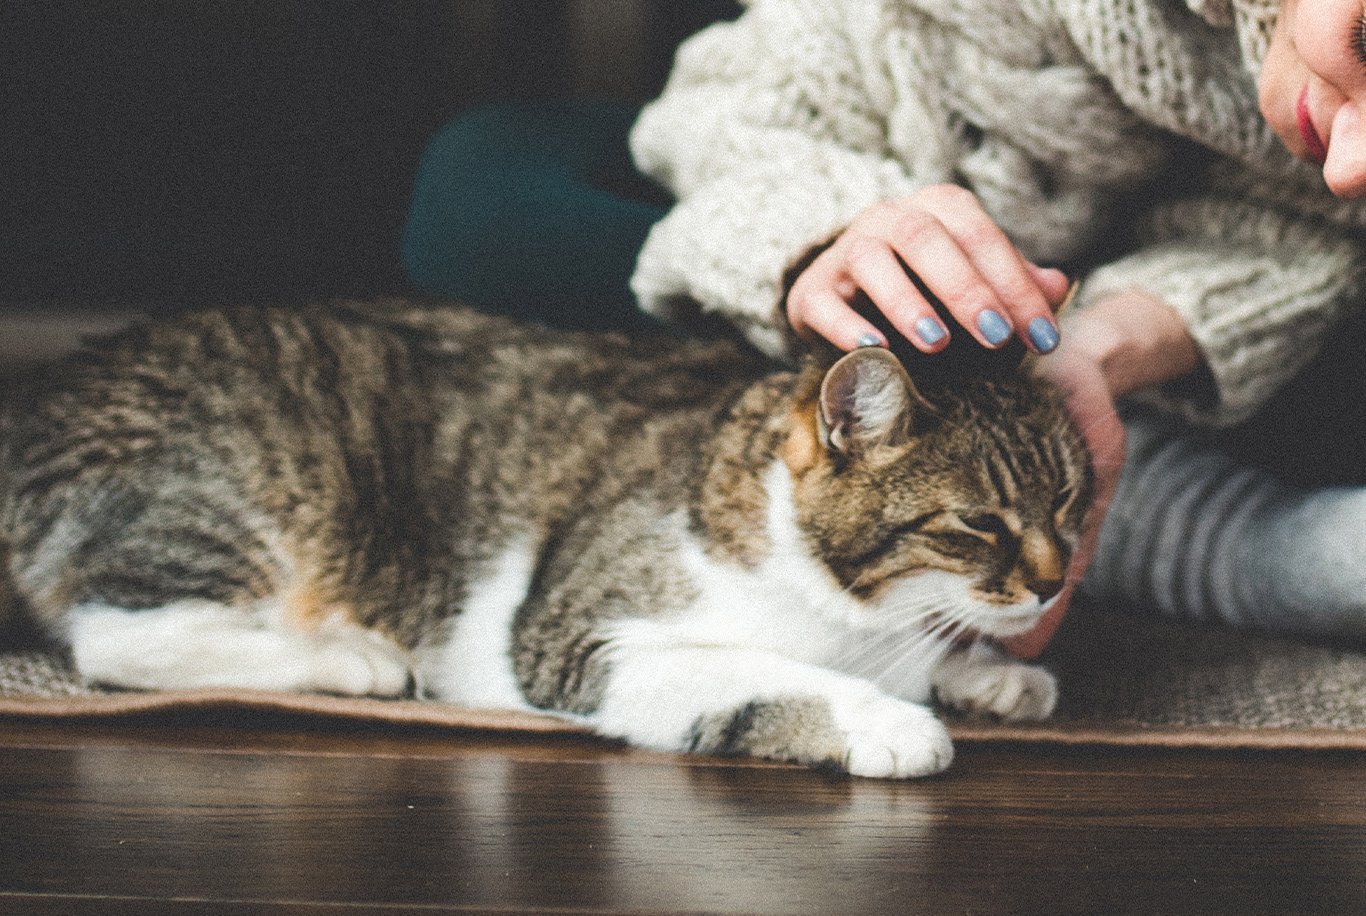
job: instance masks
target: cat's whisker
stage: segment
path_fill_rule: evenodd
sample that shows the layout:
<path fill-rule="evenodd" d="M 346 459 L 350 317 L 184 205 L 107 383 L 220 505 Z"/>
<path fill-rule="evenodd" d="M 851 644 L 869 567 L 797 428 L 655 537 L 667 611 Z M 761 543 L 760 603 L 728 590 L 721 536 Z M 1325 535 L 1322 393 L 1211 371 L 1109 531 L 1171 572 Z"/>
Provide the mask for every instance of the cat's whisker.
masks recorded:
<path fill-rule="evenodd" d="M 921 672 L 933 667 L 951 649 L 957 636 L 966 626 L 966 622 L 956 619 L 944 619 L 929 628 L 895 644 L 878 658 L 877 663 L 868 666 L 873 681 L 879 683 L 895 683 L 901 680 L 897 673 L 901 669 L 907 669 L 908 673 Z"/>
<path fill-rule="evenodd" d="M 907 638 L 891 641 L 874 660 L 869 660 L 868 667 L 874 670 L 883 669 L 881 676 L 892 669 L 898 663 L 914 657 L 919 658 L 926 647 L 934 650 L 943 638 L 943 634 L 955 625 L 952 617 L 942 617 L 929 627 L 915 630 L 909 628 L 893 631 L 890 635 L 908 634 Z M 944 614 L 946 609 L 938 607 L 933 613 Z"/>
<path fill-rule="evenodd" d="M 904 663 L 907 657 L 915 652 L 915 646 L 922 638 L 924 634 L 914 634 L 907 638 L 896 640 L 888 640 L 887 644 L 879 645 L 877 653 L 863 660 L 859 667 L 860 672 L 867 678 L 875 683 L 883 681 L 899 663 Z"/>
<path fill-rule="evenodd" d="M 964 624 L 955 618 L 950 609 L 937 609 L 934 613 L 940 616 L 928 627 L 894 631 L 896 635 L 904 634 L 904 638 L 888 641 L 879 654 L 867 660 L 866 665 L 870 670 L 884 669 L 889 670 L 899 663 L 913 662 L 919 667 L 931 665 L 951 647 L 956 633 L 964 628 Z"/>
<path fill-rule="evenodd" d="M 839 668 L 851 663 L 861 655 L 868 652 L 871 645 L 879 645 L 890 636 L 907 632 L 923 632 L 925 622 L 943 614 L 948 608 L 948 604 L 936 602 L 932 604 L 922 601 L 915 604 L 902 607 L 894 606 L 883 609 L 882 613 L 893 621 L 892 625 L 882 630 L 871 639 L 859 639 L 849 642 L 835 655 L 831 657 L 830 664 Z"/>
<path fill-rule="evenodd" d="M 932 644 L 936 641 L 939 624 L 936 627 L 909 634 L 889 647 L 880 658 L 879 665 L 893 663 L 909 656 L 919 656 L 923 648 Z"/>
<path fill-rule="evenodd" d="M 878 672 L 891 660 L 905 654 L 909 645 L 913 645 L 924 636 L 925 629 L 919 627 L 905 626 L 881 631 L 875 638 L 860 640 L 847 646 L 840 654 L 837 664 L 842 667 L 846 665 L 864 672 Z"/>

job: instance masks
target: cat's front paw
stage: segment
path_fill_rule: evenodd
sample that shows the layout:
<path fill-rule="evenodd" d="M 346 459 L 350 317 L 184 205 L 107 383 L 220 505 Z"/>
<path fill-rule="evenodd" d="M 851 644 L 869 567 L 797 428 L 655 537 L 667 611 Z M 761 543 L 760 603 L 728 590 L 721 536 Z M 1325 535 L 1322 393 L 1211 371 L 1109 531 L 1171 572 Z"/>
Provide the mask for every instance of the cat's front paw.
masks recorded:
<path fill-rule="evenodd" d="M 853 704 L 835 704 L 836 725 L 844 732 L 844 767 L 851 775 L 885 778 L 913 778 L 942 772 L 953 760 L 953 746 L 946 728 L 930 710 L 925 707 L 881 695 L 875 695 Z"/>
<path fill-rule="evenodd" d="M 700 716 L 689 731 L 683 746 L 690 751 L 726 754 L 744 754 L 808 764 L 838 767 L 854 775 L 884 778 L 912 778 L 940 772 L 950 764 L 954 752 L 947 730 L 928 708 L 880 694 L 869 685 L 858 685 L 856 689 L 838 689 L 824 695 L 800 695 L 753 701 L 722 714 Z"/>
<path fill-rule="evenodd" d="M 936 678 L 935 691 L 939 701 L 959 711 L 996 716 L 1007 721 L 1036 721 L 1048 718 L 1054 711 L 1058 698 L 1058 685 L 1055 677 L 1042 667 L 1004 660 L 992 660 L 974 663 L 966 661 L 945 665 Z"/>

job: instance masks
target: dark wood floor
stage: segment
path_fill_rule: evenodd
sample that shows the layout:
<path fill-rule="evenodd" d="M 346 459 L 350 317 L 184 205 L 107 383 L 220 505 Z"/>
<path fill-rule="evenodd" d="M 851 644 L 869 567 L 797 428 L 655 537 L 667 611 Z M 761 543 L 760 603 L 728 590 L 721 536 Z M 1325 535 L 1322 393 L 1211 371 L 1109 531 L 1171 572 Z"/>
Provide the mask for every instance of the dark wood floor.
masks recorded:
<path fill-rule="evenodd" d="M 646 754 L 582 739 L 521 739 L 226 716 L 220 721 L 162 719 L 118 725 L 0 721 L 0 912 L 30 914 L 344 914 L 413 911 L 932 913 L 1366 913 L 1366 763 L 1359 755 L 1092 750 L 964 745 L 950 775 L 911 783 L 849 780 L 788 767 Z"/>

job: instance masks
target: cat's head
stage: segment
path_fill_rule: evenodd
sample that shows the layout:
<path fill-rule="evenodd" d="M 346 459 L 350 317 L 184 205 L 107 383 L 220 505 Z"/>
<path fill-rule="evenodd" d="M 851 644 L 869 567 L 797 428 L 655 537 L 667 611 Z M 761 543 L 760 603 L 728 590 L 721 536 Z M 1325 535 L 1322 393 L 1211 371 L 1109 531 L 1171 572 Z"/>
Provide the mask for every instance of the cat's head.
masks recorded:
<path fill-rule="evenodd" d="M 1069 421 L 1057 392 L 1023 372 L 990 380 L 965 378 L 921 392 L 896 357 L 881 348 L 864 348 L 845 355 L 823 373 L 809 366 L 782 456 L 793 475 L 798 522 L 814 551 L 866 611 L 869 626 L 924 625 L 948 633 L 957 628 L 1004 638 L 1030 630 L 1060 588 L 1091 496 L 1091 473 L 1083 442 Z"/>

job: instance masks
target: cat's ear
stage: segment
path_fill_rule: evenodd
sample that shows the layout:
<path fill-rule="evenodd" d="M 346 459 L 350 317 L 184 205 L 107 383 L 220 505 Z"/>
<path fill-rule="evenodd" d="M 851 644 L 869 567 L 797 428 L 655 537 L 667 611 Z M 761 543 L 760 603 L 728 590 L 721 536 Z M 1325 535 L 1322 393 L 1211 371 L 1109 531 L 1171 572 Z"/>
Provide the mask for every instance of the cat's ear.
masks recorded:
<path fill-rule="evenodd" d="M 863 347 L 846 354 L 827 371 L 822 382 L 817 413 L 821 441 L 829 449 L 843 453 L 861 450 L 879 444 L 895 445 L 906 440 L 911 432 L 914 415 L 923 403 L 900 361 L 889 351 L 876 347 Z"/>

